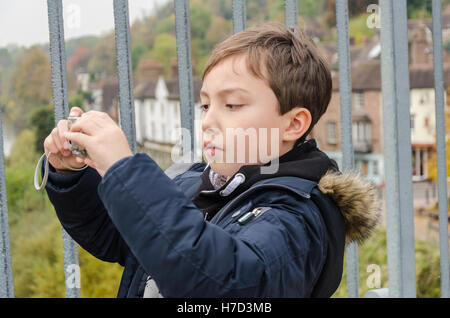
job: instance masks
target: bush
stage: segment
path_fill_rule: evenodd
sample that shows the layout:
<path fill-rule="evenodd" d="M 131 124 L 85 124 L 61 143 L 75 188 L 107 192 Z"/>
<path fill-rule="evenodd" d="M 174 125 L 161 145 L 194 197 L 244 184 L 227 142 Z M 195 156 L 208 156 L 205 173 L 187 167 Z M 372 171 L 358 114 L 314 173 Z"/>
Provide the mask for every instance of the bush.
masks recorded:
<path fill-rule="evenodd" d="M 416 268 L 416 283 L 417 297 L 440 297 L 440 268 L 439 247 L 431 243 L 423 241 L 415 240 Z M 363 297 L 369 289 L 367 282 L 369 277 L 373 272 L 367 272 L 370 264 L 378 265 L 380 269 L 380 288 L 388 288 L 387 250 L 386 239 L 386 230 L 382 228 L 378 228 L 374 233 L 363 245 L 358 248 L 359 280 L 359 289 L 360 297 Z M 344 260 L 344 272 L 340 286 L 333 297 L 347 297 L 346 266 Z"/>
<path fill-rule="evenodd" d="M 33 297 L 44 298 L 49 297 L 56 298 L 65 297 L 65 286 L 64 265 L 62 245 L 62 235 L 61 226 L 57 218 L 51 211 L 47 210 L 41 214 L 35 213 L 23 216 L 18 225 L 12 228 L 11 235 L 13 243 L 11 245 L 15 297 Z M 120 265 L 100 261 L 79 247 L 79 261 L 81 276 L 81 297 L 116 297 L 118 290 L 122 269 Z"/>
<path fill-rule="evenodd" d="M 45 209 L 47 197 L 45 192 L 36 191 L 33 182 L 35 169 L 39 156 L 33 149 L 33 145 L 35 140 L 35 136 L 31 130 L 24 130 L 17 137 L 11 149 L 10 157 L 6 158 L 5 174 L 6 190 L 9 215 L 9 220 L 12 225 L 16 222 L 19 217 L 25 213 L 35 212 L 41 212 Z"/>

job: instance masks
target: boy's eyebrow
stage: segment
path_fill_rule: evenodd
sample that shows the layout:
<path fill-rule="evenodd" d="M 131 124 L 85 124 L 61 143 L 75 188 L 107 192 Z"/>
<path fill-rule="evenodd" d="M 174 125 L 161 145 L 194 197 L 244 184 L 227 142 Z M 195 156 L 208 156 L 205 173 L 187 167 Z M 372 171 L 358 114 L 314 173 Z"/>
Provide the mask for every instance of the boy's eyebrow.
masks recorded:
<path fill-rule="evenodd" d="M 238 87 L 234 88 L 228 88 L 222 89 L 217 92 L 217 95 L 223 95 L 227 93 L 231 93 L 237 91 L 241 91 L 245 93 L 249 93 L 250 92 L 242 88 Z M 207 97 L 209 96 L 207 92 L 203 90 L 200 91 L 200 96 L 204 96 Z"/>

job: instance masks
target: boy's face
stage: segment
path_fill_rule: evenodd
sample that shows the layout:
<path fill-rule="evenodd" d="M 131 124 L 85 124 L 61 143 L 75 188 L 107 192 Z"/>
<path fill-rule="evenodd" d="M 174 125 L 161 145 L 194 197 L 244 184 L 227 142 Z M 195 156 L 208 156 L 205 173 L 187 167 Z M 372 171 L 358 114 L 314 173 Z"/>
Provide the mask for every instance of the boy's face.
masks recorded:
<path fill-rule="evenodd" d="M 247 69 L 246 63 L 246 55 L 236 55 L 225 59 L 218 64 L 208 73 L 204 79 L 200 95 L 202 107 L 201 123 L 202 131 L 201 137 L 204 156 L 214 171 L 223 175 L 232 176 L 242 165 L 255 164 L 262 164 L 280 156 L 291 149 L 294 143 L 310 125 L 302 128 L 297 119 L 304 119 L 306 109 L 298 107 L 282 115 L 279 114 L 279 103 L 274 93 L 265 81 L 252 75 Z M 210 146 L 214 144 L 217 148 L 211 150 Z"/>

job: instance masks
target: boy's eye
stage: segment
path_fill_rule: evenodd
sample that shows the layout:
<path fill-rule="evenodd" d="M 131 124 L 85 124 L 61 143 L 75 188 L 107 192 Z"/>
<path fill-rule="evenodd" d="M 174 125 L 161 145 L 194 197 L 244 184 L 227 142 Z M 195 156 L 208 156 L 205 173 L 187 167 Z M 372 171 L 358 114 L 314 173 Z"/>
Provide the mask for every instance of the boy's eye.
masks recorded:
<path fill-rule="evenodd" d="M 226 107 L 229 107 L 231 109 L 236 109 L 242 106 L 243 105 L 236 105 L 230 104 L 226 104 Z M 206 109 L 210 106 L 207 104 L 203 104 L 199 106 L 202 111 L 208 110 Z"/>
<path fill-rule="evenodd" d="M 236 109 L 242 106 L 243 105 L 237 105 L 227 104 L 226 106 L 232 109 Z"/>

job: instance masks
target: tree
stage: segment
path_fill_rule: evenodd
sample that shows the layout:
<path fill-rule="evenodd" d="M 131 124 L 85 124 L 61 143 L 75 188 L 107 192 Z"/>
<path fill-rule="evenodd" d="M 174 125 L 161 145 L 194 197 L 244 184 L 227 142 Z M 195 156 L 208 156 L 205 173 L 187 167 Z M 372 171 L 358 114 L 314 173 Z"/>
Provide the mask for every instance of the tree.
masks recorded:
<path fill-rule="evenodd" d="M 142 43 L 137 43 L 133 45 L 131 50 L 132 60 L 132 68 L 133 72 L 135 71 L 138 64 L 139 64 L 139 60 L 147 51 L 148 53 L 148 48 Z"/>
<path fill-rule="evenodd" d="M 32 47 L 25 51 L 23 56 L 13 68 L 11 76 L 7 82 L 7 91 L 8 99 L 5 103 L 7 115 L 9 119 L 13 121 L 16 126 L 21 129 L 25 128 L 30 113 L 37 107 L 50 104 L 52 94 L 52 89 L 50 61 L 41 47 Z"/>
<path fill-rule="evenodd" d="M 104 76 L 106 77 L 113 76 L 116 72 L 115 46 L 114 35 L 115 33 L 111 32 L 104 36 L 98 45 L 93 49 L 93 53 L 91 58 L 88 64 L 88 72 L 93 73 L 100 74 L 100 77 Z"/>
<path fill-rule="evenodd" d="M 94 100 L 90 91 L 84 91 L 80 89 L 78 89 L 76 94 L 69 97 L 69 102 L 68 100 L 69 108 L 71 108 L 75 106 L 79 107 L 84 110 L 84 106 L 87 104 L 91 104 L 95 101 Z"/>
<path fill-rule="evenodd" d="M 55 126 L 54 113 L 54 109 L 52 105 L 40 107 L 33 111 L 30 117 L 29 126 L 33 131 L 35 135 L 34 148 L 37 153 L 44 153 L 44 148 L 43 144 L 45 139 L 51 132 Z"/>
<path fill-rule="evenodd" d="M 156 36 L 154 47 L 149 53 L 151 59 L 154 59 L 162 62 L 165 70 L 165 74 L 170 74 L 170 65 L 171 59 L 177 57 L 176 44 L 176 37 L 173 35 L 164 33 Z"/>
<path fill-rule="evenodd" d="M 155 30 L 156 34 L 160 34 L 164 33 L 175 34 L 175 16 L 176 15 L 172 14 L 170 16 L 161 20 L 157 23 L 156 28 Z"/>
<path fill-rule="evenodd" d="M 408 18 L 419 18 L 422 13 L 424 17 L 430 17 L 431 15 L 431 0 L 408 0 L 407 3 Z"/>
<path fill-rule="evenodd" d="M 213 18 L 211 25 L 209 29 L 206 34 L 206 38 L 208 45 L 208 49 L 212 49 L 213 45 L 214 45 L 222 41 L 233 33 L 232 24 L 231 20 L 226 20 L 219 16 Z"/>
<path fill-rule="evenodd" d="M 194 2 L 190 4 L 190 22 L 192 38 L 197 38 L 204 39 L 207 31 L 208 31 L 211 24 L 211 20 L 212 14 L 208 7 Z"/>

